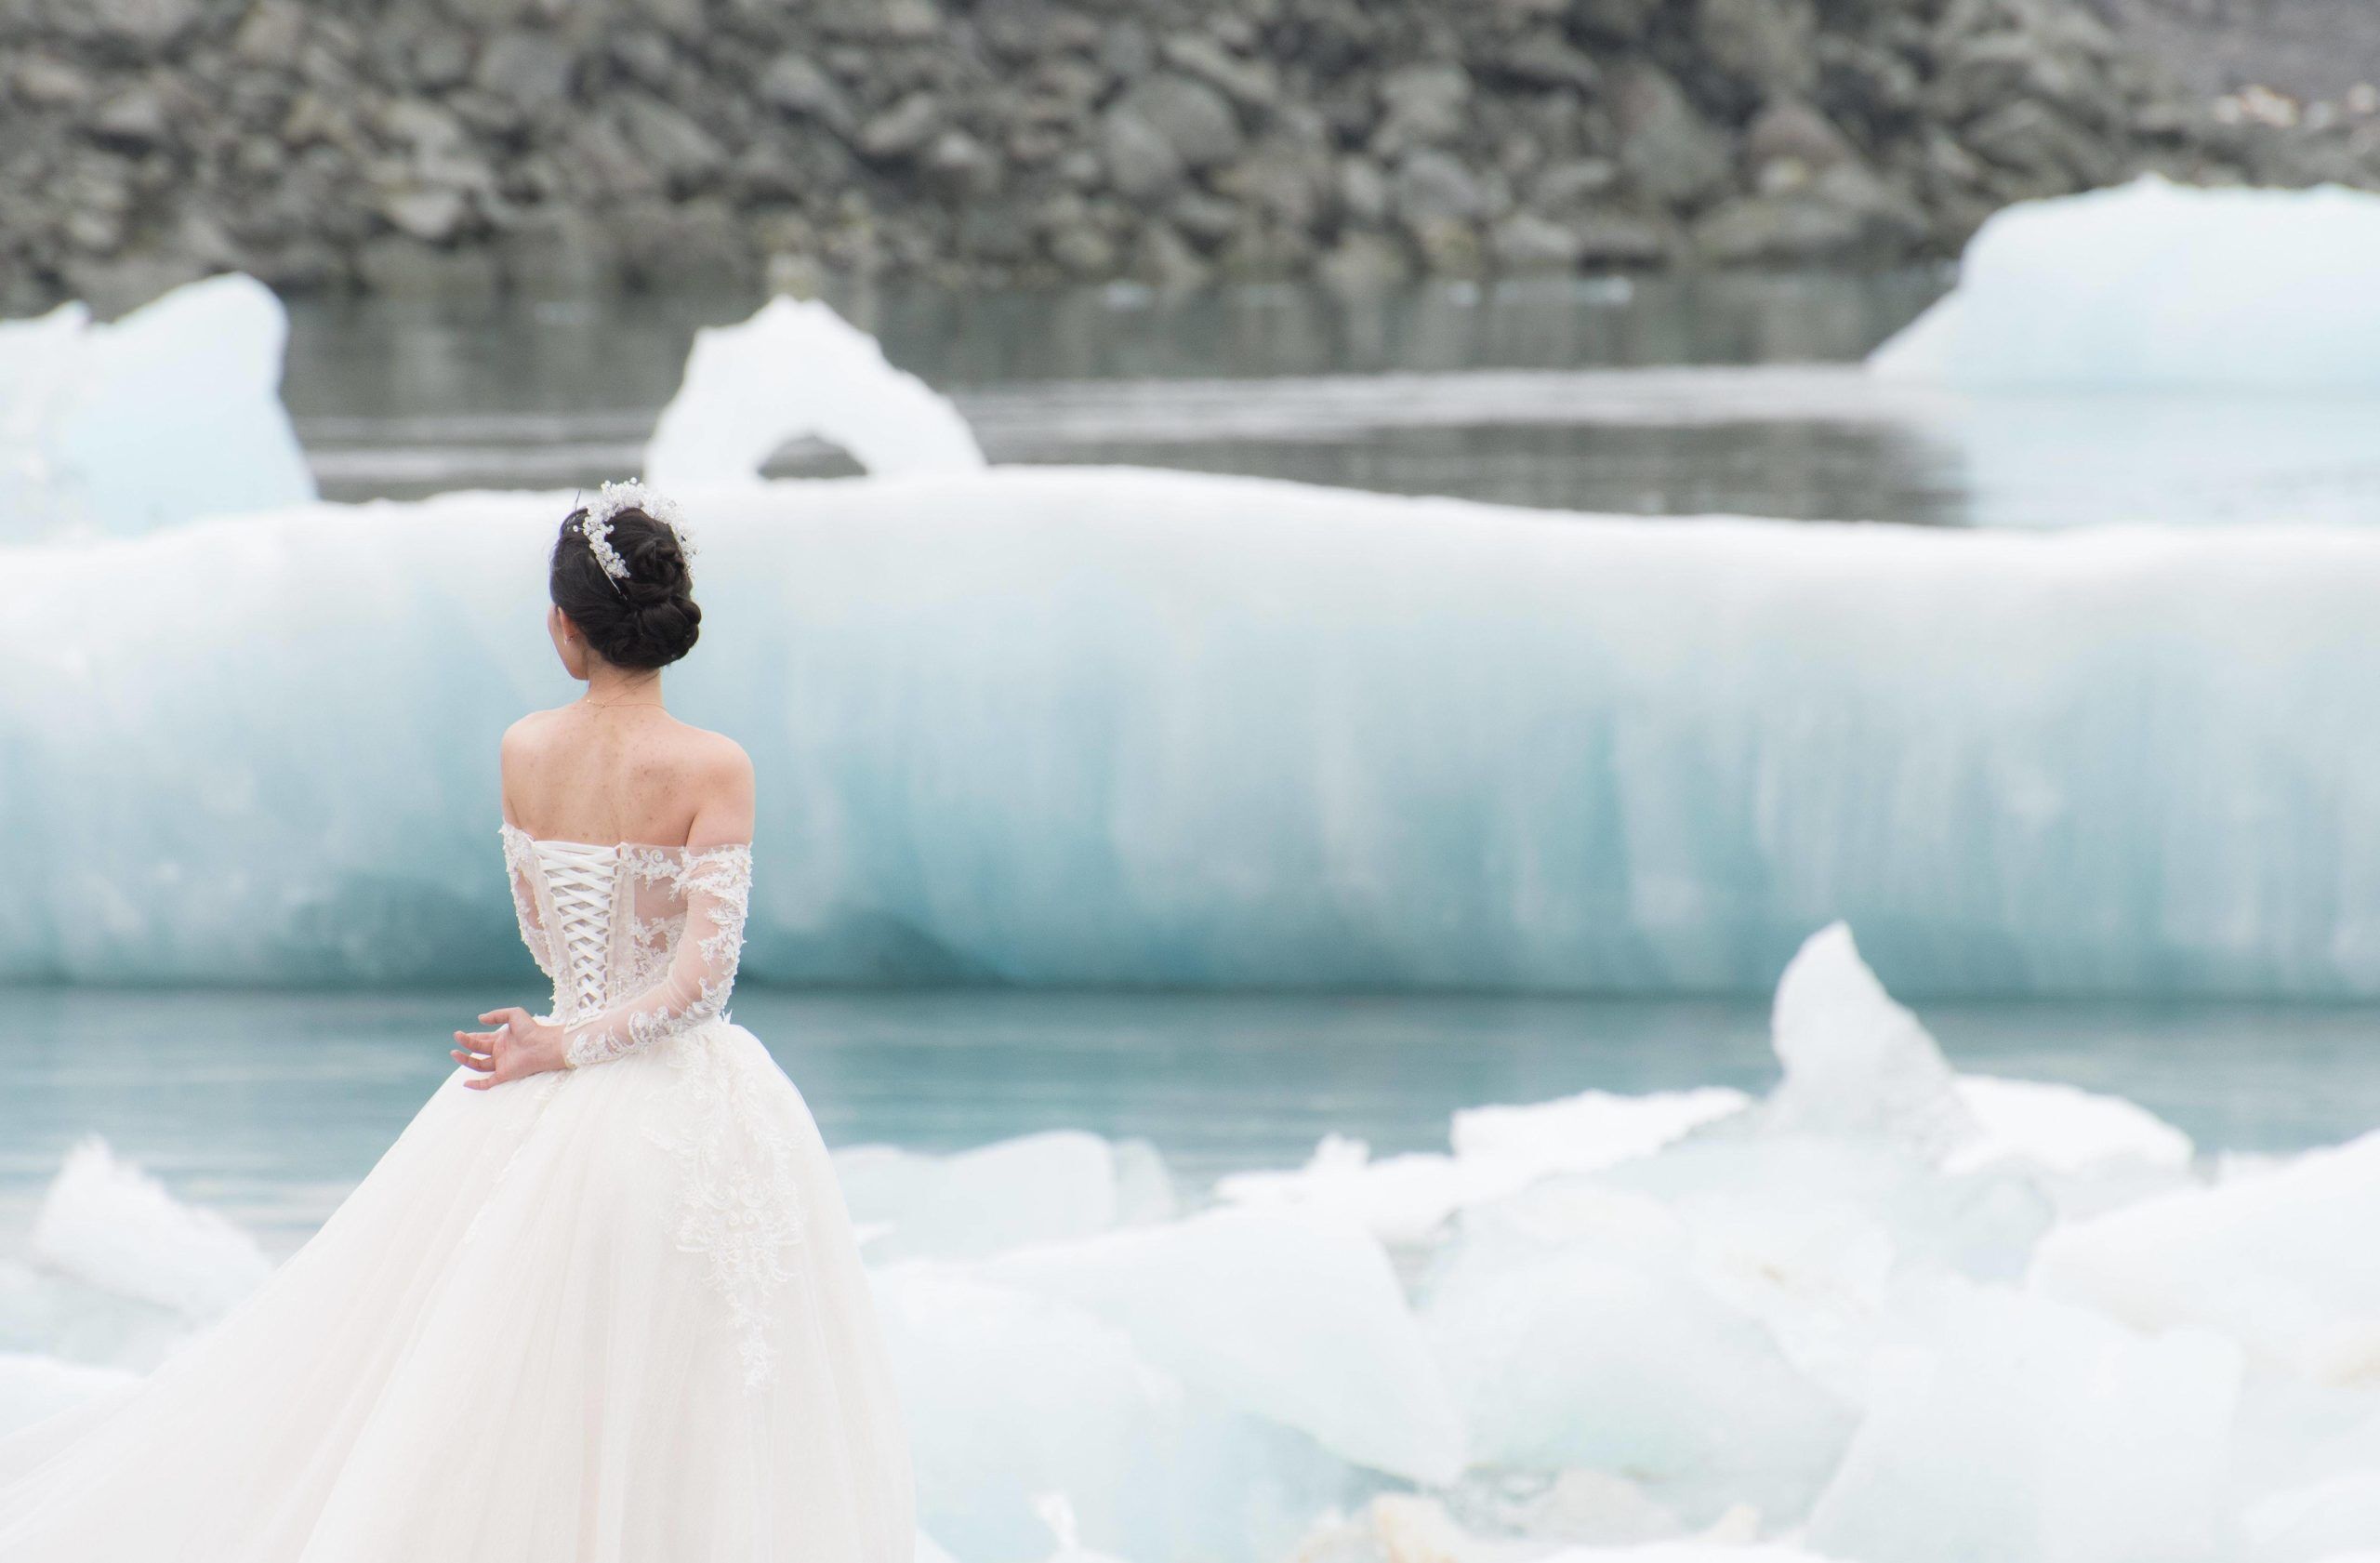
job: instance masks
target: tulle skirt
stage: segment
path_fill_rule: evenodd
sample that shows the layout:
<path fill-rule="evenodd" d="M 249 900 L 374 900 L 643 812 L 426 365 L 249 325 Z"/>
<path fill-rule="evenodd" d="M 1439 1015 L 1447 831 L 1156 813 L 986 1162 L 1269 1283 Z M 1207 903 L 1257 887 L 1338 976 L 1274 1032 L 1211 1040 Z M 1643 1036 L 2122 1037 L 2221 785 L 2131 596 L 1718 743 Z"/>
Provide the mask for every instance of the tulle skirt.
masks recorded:
<path fill-rule="evenodd" d="M 748 1031 L 721 1021 L 615 1063 L 472 1093 L 450 1078 L 324 1229 L 241 1308 L 129 1392 L 0 1441 L 0 1561 L 25 1563 L 909 1563 L 914 1543 L 908 1454 L 856 1246 L 826 1152 L 801 1097 Z"/>

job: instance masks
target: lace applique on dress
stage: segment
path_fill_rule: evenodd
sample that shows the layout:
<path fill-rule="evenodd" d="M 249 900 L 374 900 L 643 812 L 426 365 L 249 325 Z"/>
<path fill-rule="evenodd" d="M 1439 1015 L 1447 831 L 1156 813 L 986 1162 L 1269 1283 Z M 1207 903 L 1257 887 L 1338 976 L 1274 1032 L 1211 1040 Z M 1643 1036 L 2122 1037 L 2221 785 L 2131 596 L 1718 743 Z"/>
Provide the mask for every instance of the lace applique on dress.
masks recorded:
<path fill-rule="evenodd" d="M 803 1206 L 793 1169 L 793 1146 L 762 1106 L 764 1076 L 707 1034 L 688 1039 L 670 1058 L 679 1074 L 676 1122 L 703 1126 L 700 1139 L 681 1140 L 654 1130 L 647 1137 L 678 1161 L 682 1183 L 677 1238 L 681 1251 L 703 1256 L 712 1285 L 726 1303 L 735 1327 L 747 1389 L 760 1390 L 772 1379 L 778 1352 L 767 1334 L 772 1299 L 791 1276 L 791 1255 L 804 1234 Z"/>
<path fill-rule="evenodd" d="M 772 1299 L 787 1278 L 804 1222 L 793 1146 L 765 1107 L 766 1077 L 754 1063 L 701 1028 L 723 1017 L 737 971 L 751 893 L 751 855 L 745 843 L 698 851 L 632 845 L 611 847 L 536 840 L 508 825 L 504 838 L 524 937 L 556 983 L 555 1013 L 567 1030 L 566 1055 L 575 1068 L 600 1066 L 681 1038 L 666 1057 L 678 1073 L 670 1120 L 700 1128 L 699 1137 L 685 1140 L 654 1128 L 646 1136 L 677 1161 L 681 1192 L 675 1238 L 681 1251 L 700 1256 L 735 1326 L 746 1384 L 756 1390 L 769 1383 L 777 1353 L 766 1331 Z M 567 1076 L 548 1074 L 532 1082 L 552 1087 Z"/>

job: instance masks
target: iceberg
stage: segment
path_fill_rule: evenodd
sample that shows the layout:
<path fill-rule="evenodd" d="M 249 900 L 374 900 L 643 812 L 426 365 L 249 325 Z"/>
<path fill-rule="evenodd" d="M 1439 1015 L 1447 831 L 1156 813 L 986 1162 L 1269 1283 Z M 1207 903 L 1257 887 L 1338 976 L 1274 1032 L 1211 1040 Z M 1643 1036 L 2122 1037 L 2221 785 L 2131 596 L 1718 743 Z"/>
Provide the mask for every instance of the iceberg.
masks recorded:
<path fill-rule="evenodd" d="M 33 1229 L 31 1247 L 37 1263 L 115 1296 L 174 1310 L 199 1323 L 218 1317 L 252 1291 L 271 1268 L 260 1249 L 245 1232 L 209 1211 L 183 1204 L 139 1168 L 116 1159 L 105 1143 L 93 1137 L 73 1147 L 46 1194 Z"/>
<path fill-rule="evenodd" d="M 2380 1132 L 2347 1146 L 2307 1154 L 2211 1186 L 2183 1188 L 2065 1225 L 2043 1240 L 2033 1265 L 2034 1284 L 2044 1293 L 2085 1305 L 2143 1331 L 2194 1326 L 2228 1334 L 2268 1368 L 2331 1384 L 2380 1386 L 2380 1266 L 2365 1236 L 2380 1222 Z"/>
<path fill-rule="evenodd" d="M 1981 391 L 2047 390 L 2380 392 L 2380 313 L 2369 280 L 2380 255 L 2380 196 L 2334 186 L 2309 191 L 2186 188 L 2151 176 L 2118 189 L 2011 205 L 1988 219 L 1967 246 L 1954 291 L 1871 356 L 1871 370 L 1887 379 Z"/>
<path fill-rule="evenodd" d="M 662 412 L 645 456 L 645 478 L 673 494 L 689 494 L 714 486 L 757 483 L 770 456 L 792 440 L 812 436 L 838 445 L 872 474 L 897 475 L 971 471 L 985 465 L 973 433 L 953 404 L 917 378 L 888 364 L 876 339 L 846 323 L 826 303 L 779 297 L 741 325 L 697 331 L 680 390 Z"/>
<path fill-rule="evenodd" d="M 1146 1142 L 1115 1142 L 1082 1132 L 1055 1132 L 1019 1137 L 944 1158 L 882 1146 L 857 1146 L 835 1152 L 834 1166 L 849 1212 L 874 1263 L 918 1257 L 972 1259 L 1038 1242 L 1056 1241 L 1163 1219 L 1174 1214 L 1175 1197 L 1162 1160 Z"/>
<path fill-rule="evenodd" d="M 307 502 L 317 494 L 312 477 L 279 395 L 288 320 L 277 297 L 252 277 L 226 274 L 178 287 L 112 323 L 95 323 L 86 306 L 70 303 L 33 320 L 0 323 L 0 538 L 15 543 L 63 534 L 130 534 L 206 514 L 248 511 Z"/>
<path fill-rule="evenodd" d="M 2236 1345 L 2206 1331 L 2184 1331 L 2145 1340 L 2103 1317 L 2043 1299 L 1997 1291 L 1960 1296 L 1945 1312 L 1937 1342 L 1895 1357 L 1880 1374 L 1858 1434 L 1811 1515 L 1806 1539 L 1818 1551 L 1860 1563 L 2149 1563 L 2213 1562 L 2224 1556 L 2228 1517 L 2223 1506 L 2231 1421 L 2243 1368 Z"/>
<path fill-rule="evenodd" d="M 671 682 L 683 715 L 738 735 L 761 775 L 760 868 L 747 974 L 755 981 L 1664 992 L 1765 990 L 1814 926 L 1846 919 L 1899 994 L 2380 995 L 2380 736 L 2334 718 L 2380 683 L 2369 604 L 2380 599 L 2380 536 L 2334 531 L 1960 535 L 1554 515 L 1182 473 L 998 468 L 923 477 L 767 483 L 696 499 L 706 642 Z M 25 890 L 0 908 L 0 979 L 158 983 L 526 981 L 493 846 L 496 738 L 518 712 L 572 694 L 544 639 L 543 561 L 567 494 L 308 507 L 200 522 L 112 543 L 7 550 L 18 608 L 0 620 L 0 749 L 16 823 L 0 841 Z M 2167 764 L 2178 731 L 2206 763 Z"/>

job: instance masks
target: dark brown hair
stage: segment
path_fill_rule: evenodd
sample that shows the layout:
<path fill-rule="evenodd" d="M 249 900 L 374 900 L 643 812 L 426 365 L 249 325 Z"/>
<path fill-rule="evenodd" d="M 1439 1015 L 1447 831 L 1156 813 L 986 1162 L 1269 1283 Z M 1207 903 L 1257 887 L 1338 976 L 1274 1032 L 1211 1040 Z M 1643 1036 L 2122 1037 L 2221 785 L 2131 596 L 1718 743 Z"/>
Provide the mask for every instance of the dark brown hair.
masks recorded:
<path fill-rule="evenodd" d="M 627 578 L 616 581 L 603 570 L 580 525 L 588 511 L 580 508 L 565 519 L 552 556 L 549 579 L 550 597 L 604 660 L 624 668 L 657 669 L 683 657 L 697 642 L 702 614 L 693 596 L 691 575 L 679 537 L 668 525 L 633 507 L 615 513 L 609 524 L 609 543 L 628 567 Z"/>

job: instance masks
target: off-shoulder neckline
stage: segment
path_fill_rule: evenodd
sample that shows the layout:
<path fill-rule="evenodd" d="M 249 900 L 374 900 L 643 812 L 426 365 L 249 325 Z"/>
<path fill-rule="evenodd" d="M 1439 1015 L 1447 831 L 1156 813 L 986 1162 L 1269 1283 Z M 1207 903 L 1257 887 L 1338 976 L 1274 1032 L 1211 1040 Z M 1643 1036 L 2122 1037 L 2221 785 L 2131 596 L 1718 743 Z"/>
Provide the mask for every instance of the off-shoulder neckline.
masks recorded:
<path fill-rule="evenodd" d="M 697 855 L 720 852 L 749 849 L 750 842 L 722 842 L 697 849 L 690 843 L 671 844 L 636 841 L 597 842 L 561 838 L 537 837 L 509 821 L 499 821 L 499 834 L 516 838 L 528 844 L 584 848 L 596 851 L 652 851 L 667 853 L 686 853 Z"/>

